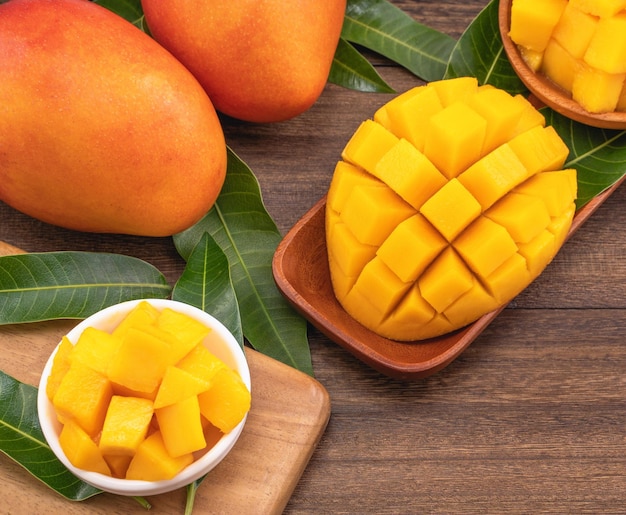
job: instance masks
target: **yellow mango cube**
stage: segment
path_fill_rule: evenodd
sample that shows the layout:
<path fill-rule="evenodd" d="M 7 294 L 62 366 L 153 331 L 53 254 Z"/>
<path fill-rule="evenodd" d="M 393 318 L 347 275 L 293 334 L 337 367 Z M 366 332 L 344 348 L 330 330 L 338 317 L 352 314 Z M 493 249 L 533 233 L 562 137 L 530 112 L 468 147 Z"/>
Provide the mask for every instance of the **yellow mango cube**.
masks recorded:
<path fill-rule="evenodd" d="M 134 480 L 153 481 L 157 481 L 171 479 L 183 469 L 192 463 L 194 458 L 191 453 L 177 457 L 173 457 L 168 454 L 161 433 L 157 431 L 148 436 L 139 446 L 135 455 L 129 465 L 126 475 L 126 479 Z"/>
<path fill-rule="evenodd" d="M 137 329 L 141 329 L 153 325 L 153 324 L 158 316 L 159 312 L 153 305 L 146 301 L 141 301 L 128 313 L 112 332 L 114 336 L 121 338 L 130 327 Z"/>
<path fill-rule="evenodd" d="M 575 171 L 571 169 L 566 170 L 540 172 L 513 190 L 516 192 L 527 194 L 541 199 L 545 204 L 551 217 L 556 217 L 564 213 L 576 198 L 576 183 L 572 181 L 572 177 L 575 177 Z"/>
<path fill-rule="evenodd" d="M 496 201 L 525 180 L 528 176 L 528 171 L 512 149 L 509 144 L 503 144 L 474 164 L 459 176 L 459 181 L 471 194 L 478 202 L 484 211 L 492 206 Z"/>
<path fill-rule="evenodd" d="M 474 280 L 471 272 L 458 254 L 449 246 L 443 251 L 419 279 L 418 284 L 423 297 L 437 312 L 441 313 L 460 297 L 472 288 Z"/>
<path fill-rule="evenodd" d="M 51 371 L 46 384 L 46 395 L 51 402 L 65 374 L 69 370 L 71 363 L 71 357 L 74 347 L 70 340 L 65 336 L 63 336 L 53 360 Z"/>
<path fill-rule="evenodd" d="M 366 295 L 369 291 L 377 291 L 377 296 L 370 298 L 370 302 L 383 318 L 397 305 L 401 298 L 412 285 L 412 283 L 402 281 L 380 258 L 375 258 L 365 265 L 354 286 L 355 293 L 360 292 Z"/>
<path fill-rule="evenodd" d="M 497 202 L 495 205 L 486 212 L 485 216 L 494 222 L 505 228 L 514 240 L 516 244 L 529 242 L 548 227 L 551 221 L 550 215 L 544 202 L 533 196 L 511 193 Z"/>
<path fill-rule="evenodd" d="M 509 35 L 512 40 L 517 44 L 535 51 L 544 51 L 567 3 L 567 0 L 513 0 L 511 8 L 511 25 Z"/>
<path fill-rule="evenodd" d="M 343 275 L 348 276 L 357 276 L 360 271 L 376 254 L 377 250 L 377 246 L 361 244 L 354 236 L 345 223 L 339 222 L 332 225 L 332 229 L 335 233 L 329 242 L 328 247 L 329 258 L 340 268 Z"/>
<path fill-rule="evenodd" d="M 573 81 L 571 92 L 574 100 L 588 111 L 592 113 L 606 113 L 615 111 L 617 107 L 626 76 L 626 73 L 612 74 L 605 71 L 587 66 L 582 66 Z"/>
<path fill-rule="evenodd" d="M 198 396 L 193 395 L 180 401 L 155 410 L 155 413 L 166 450 L 171 457 L 180 457 L 202 449 L 206 446 L 202 425 Z"/>
<path fill-rule="evenodd" d="M 423 298 L 417 285 L 418 284 L 414 284 L 402 299 L 396 308 L 390 313 L 388 317 L 381 321 L 378 331 L 381 335 L 392 334 L 398 339 L 407 340 L 413 340 L 422 334 L 428 334 L 424 330 L 437 314 L 433 307 Z M 446 332 L 451 328 L 445 328 Z"/>
<path fill-rule="evenodd" d="M 430 82 L 427 87 L 434 89 L 443 107 L 447 107 L 456 102 L 466 102 L 472 98 L 476 93 L 478 89 L 478 80 L 474 77 L 459 77 L 448 79 Z"/>
<path fill-rule="evenodd" d="M 399 224 L 377 250 L 376 254 L 398 277 L 403 282 L 415 281 L 436 256 L 447 246 L 447 242 L 435 228 L 420 214 L 416 214 Z M 359 268 L 364 269 L 365 264 Z M 352 275 L 356 274 L 355 270 Z"/>
<path fill-rule="evenodd" d="M 495 298 L 484 288 L 480 281 L 475 279 L 472 288 L 459 297 L 456 301 L 446 308 L 443 314 L 450 323 L 452 327 L 462 327 L 475 320 L 483 314 L 488 313 L 498 308 L 499 304 Z"/>
<path fill-rule="evenodd" d="M 591 67 L 602 71 L 608 74 L 619 74 L 626 73 L 626 13 L 622 13 L 606 18 L 601 18 L 597 24 L 595 31 L 590 41 L 584 56 L 584 62 Z"/>
<path fill-rule="evenodd" d="M 514 96 L 514 100 L 522 105 L 523 107 L 518 123 L 512 135 L 510 136 L 514 137 L 524 133 L 525 132 L 538 126 L 545 127 L 545 118 L 542 113 L 535 108 L 527 99 L 520 94 Z"/>
<path fill-rule="evenodd" d="M 571 92 L 574 79 L 576 75 L 582 67 L 582 62 L 574 57 L 568 52 L 555 40 L 550 41 L 544 53 L 542 63 L 541 72 L 556 84 L 565 90 Z"/>
<path fill-rule="evenodd" d="M 374 119 L 394 134 L 410 142 L 416 149 L 421 151 L 424 147 L 426 131 L 422 125 L 436 113 L 443 109 L 442 105 L 435 89 L 422 86 L 418 86 L 397 97 L 379 109 L 374 115 Z"/>
<path fill-rule="evenodd" d="M 487 120 L 487 128 L 481 154 L 485 155 L 490 152 L 503 143 L 510 139 L 526 106 L 521 103 L 505 91 L 497 88 L 481 86 L 468 104 L 474 110 L 482 117 Z"/>
<path fill-rule="evenodd" d="M 166 369 L 170 362 L 170 343 L 158 337 L 144 329 L 129 328 L 124 337 L 113 362 L 109 368 L 109 378 L 113 382 L 139 392 L 152 392 L 157 388 Z"/>
<path fill-rule="evenodd" d="M 188 397 L 194 396 L 208 389 L 210 385 L 210 379 L 206 379 L 190 373 L 175 366 L 169 366 L 164 375 L 154 402 L 154 408 L 157 409 L 170 405 L 183 400 Z"/>
<path fill-rule="evenodd" d="M 439 171 L 426 157 L 423 153 L 405 139 L 401 139 L 398 143 L 391 148 L 379 161 L 372 174 L 388 186 L 415 209 L 419 209 L 425 201 L 445 184 L 447 180 Z"/>
<path fill-rule="evenodd" d="M 425 203 L 420 210 L 421 214 L 449 241 L 453 241 L 470 223 L 480 215 L 481 205 L 476 199 L 464 186 L 458 179 L 454 178 L 447 183 Z"/>
<path fill-rule="evenodd" d="M 170 308 L 165 308 L 159 314 L 155 322 L 156 328 L 172 335 L 170 363 L 176 363 L 190 351 L 194 347 L 203 341 L 211 331 L 208 327 L 195 319 L 183 313 L 174 310 Z"/>
<path fill-rule="evenodd" d="M 219 370 L 226 367 L 223 361 L 210 352 L 205 346 L 200 344 L 195 347 L 181 360 L 176 365 L 176 367 L 204 381 L 211 382 Z"/>
<path fill-rule="evenodd" d="M 514 254 L 491 274 L 487 277 L 483 279 L 487 287 L 498 303 L 500 305 L 509 301 L 532 279 L 525 258 L 519 253 Z"/>
<path fill-rule="evenodd" d="M 354 188 L 358 186 L 378 186 L 381 182 L 361 168 L 344 161 L 339 161 L 336 166 L 331 183 L 329 187 L 328 204 L 329 208 L 338 213 L 342 211 L 346 201 L 350 196 Z"/>
<path fill-rule="evenodd" d="M 515 137 L 508 142 L 508 145 L 523 165 L 527 172 L 528 176 L 532 176 L 539 172 L 557 170 L 562 167 L 569 154 L 569 149 L 557 133 L 553 127 L 536 126 L 531 129 Z"/>
<path fill-rule="evenodd" d="M 109 402 L 112 396 L 112 387 L 108 378 L 91 368 L 78 363 L 73 363 L 65 374 L 53 398 L 53 404 L 56 411 L 64 421 L 72 419 L 76 421 L 86 433 L 92 436 L 98 433 L 101 429 Z"/>
<path fill-rule="evenodd" d="M 146 437 L 153 415 L 153 403 L 147 399 L 114 395 L 111 399 L 105 417 L 99 443 L 99 448 L 104 455 L 112 455 L 133 456 L 139 445 Z"/>
<path fill-rule="evenodd" d="M 576 59 L 582 59 L 588 47 L 592 37 L 596 29 L 598 18 L 585 12 L 577 7 L 574 2 L 569 1 L 566 6 L 557 25 L 554 30 L 552 36 L 556 42 L 560 44 L 563 49 Z"/>
<path fill-rule="evenodd" d="M 527 242 L 518 244 L 520 254 L 525 258 L 527 266 L 531 276 L 535 277 L 549 264 L 553 257 L 557 248 L 556 239 L 554 235 L 547 229 L 542 231 L 531 240 Z"/>
<path fill-rule="evenodd" d="M 251 394 L 239 375 L 232 369 L 226 367 L 221 369 L 215 377 L 210 389 L 198 395 L 201 414 L 216 427 L 226 434 L 233 430 L 244 418 L 250 409 L 251 405 Z"/>
<path fill-rule="evenodd" d="M 370 172 L 373 171 L 378 161 L 391 147 L 397 143 L 398 137 L 376 122 L 372 120 L 365 120 L 359 127 L 345 147 L 342 153 L 343 159 L 360 167 Z"/>
<path fill-rule="evenodd" d="M 368 245 L 379 245 L 388 235 L 398 223 L 414 214 L 415 210 L 391 189 L 384 188 L 378 187 L 356 187 L 347 201 L 343 210 L 340 214 L 340 218 L 346 225 L 360 243 Z"/>
<path fill-rule="evenodd" d="M 121 339 L 105 331 L 91 327 L 87 327 L 81 334 L 76 343 L 72 355 L 72 361 L 83 363 L 85 366 L 89 366 L 104 376 L 107 376 L 110 364 L 113 360 L 121 343 Z"/>
<path fill-rule="evenodd" d="M 436 114 L 431 118 L 424 146 L 424 153 L 443 175 L 450 179 L 455 177 L 469 166 L 480 158 L 487 128 L 487 121 L 466 104 L 461 102 L 452 104 Z M 455 127 L 454 131 L 448 130 L 451 125 Z"/>
<path fill-rule="evenodd" d="M 474 272 L 481 279 L 486 277 L 513 255 L 517 252 L 517 246 L 511 236 L 505 228 L 488 218 L 481 216 L 466 229 L 453 244 L 454 248 L 462 257 L 464 261 Z"/>
<path fill-rule="evenodd" d="M 111 471 L 99 448 L 89 435 L 85 432 L 79 424 L 74 421 L 70 420 L 62 427 L 59 437 L 59 443 L 70 463 L 80 469 L 91 471 L 111 476 Z"/>

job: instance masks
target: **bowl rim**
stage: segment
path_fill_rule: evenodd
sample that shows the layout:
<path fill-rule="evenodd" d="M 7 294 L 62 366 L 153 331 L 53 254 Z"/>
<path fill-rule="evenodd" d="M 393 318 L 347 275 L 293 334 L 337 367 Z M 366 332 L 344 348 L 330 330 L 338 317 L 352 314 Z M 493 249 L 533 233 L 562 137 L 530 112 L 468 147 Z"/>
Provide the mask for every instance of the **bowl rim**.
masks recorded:
<path fill-rule="evenodd" d="M 171 479 L 157 481 L 131 480 L 111 477 L 100 473 L 77 468 L 69 462 L 58 441 L 61 424 L 57 421 L 54 408 L 46 393 L 46 383 L 51 370 L 54 357 L 58 351 L 60 341 L 50 355 L 42 372 L 37 397 L 38 417 L 43 435 L 54 454 L 74 475 L 86 483 L 103 491 L 120 495 L 132 496 L 155 495 L 175 490 L 193 482 L 209 472 L 220 463 L 234 446 L 242 432 L 247 419 L 248 412 L 234 429 L 220 438 L 213 447 Z M 187 314 L 204 323 L 218 334 L 225 347 L 217 352 L 218 356 L 239 373 L 245 385 L 252 392 L 250 372 L 245 353 L 232 333 L 218 320 L 207 312 L 183 302 L 166 299 L 150 299 L 146 298 L 126 301 L 104 308 L 83 320 L 66 334 L 73 345 L 85 328 L 92 326 L 113 328 L 133 308 L 142 301 L 147 301 L 158 309 L 169 307 L 177 311 Z"/>

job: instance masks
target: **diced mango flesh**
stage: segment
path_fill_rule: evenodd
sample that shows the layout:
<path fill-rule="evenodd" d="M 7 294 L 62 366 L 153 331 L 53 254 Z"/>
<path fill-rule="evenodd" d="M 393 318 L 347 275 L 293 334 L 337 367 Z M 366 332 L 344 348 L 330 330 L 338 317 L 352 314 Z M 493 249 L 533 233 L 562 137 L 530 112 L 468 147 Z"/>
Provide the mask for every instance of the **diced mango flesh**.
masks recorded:
<path fill-rule="evenodd" d="M 590 113 L 605 113 L 624 110 L 626 106 L 620 101 L 626 78 L 626 0 L 514 0 L 512 5 L 510 34 L 511 40 L 519 46 L 522 55 L 533 70 L 546 76 L 568 93 L 579 104 Z"/>
<path fill-rule="evenodd" d="M 155 480 L 169 479 L 193 461 L 196 451 L 205 452 L 243 420 L 250 408 L 250 391 L 236 373 L 204 346 L 205 339 L 212 337 L 210 329 L 188 316 L 170 309 L 156 310 L 146 301 L 141 301 L 110 333 L 88 327 L 75 345 L 64 337 L 53 360 L 52 370 L 45 390 L 62 425 L 60 444 L 74 466 L 119 478 Z M 204 412 L 221 414 L 219 428 Z M 227 373 L 233 373 L 239 381 L 232 381 Z"/>
<path fill-rule="evenodd" d="M 352 138 L 335 170 L 329 190 L 326 207 L 326 236 L 331 280 L 336 298 L 346 311 L 361 324 L 381 336 L 402 341 L 427 339 L 458 329 L 511 300 L 548 265 L 565 240 L 574 215 L 577 186 L 575 169 L 562 169 L 570 151 L 552 127 L 546 127 L 544 117 L 526 100 L 487 86 L 477 86 L 474 79 L 461 78 L 439 81 L 404 93 L 377 111 L 374 120 L 367 121 L 368 134 L 384 134 L 378 148 L 375 138 Z M 407 120 L 412 119 L 411 104 L 423 114 L 424 110 L 416 98 L 432 98 L 434 93 L 440 99 L 431 117 L 411 127 L 411 140 L 425 142 L 423 150 L 416 147 L 407 136 Z M 360 164 L 349 157 L 368 155 Z M 384 131 L 376 130 L 371 124 L 382 124 Z M 361 150 L 356 144 L 358 139 L 368 148 Z M 388 135 L 400 130 L 395 141 Z M 457 92 L 460 98 L 455 101 L 452 92 Z"/>

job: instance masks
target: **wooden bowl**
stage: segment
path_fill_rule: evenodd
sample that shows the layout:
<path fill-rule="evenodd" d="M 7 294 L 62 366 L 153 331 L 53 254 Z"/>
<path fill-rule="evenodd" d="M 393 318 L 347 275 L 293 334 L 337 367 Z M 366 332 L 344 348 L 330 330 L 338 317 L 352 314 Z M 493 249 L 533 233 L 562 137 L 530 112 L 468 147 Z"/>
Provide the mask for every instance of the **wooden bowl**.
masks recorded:
<path fill-rule="evenodd" d="M 500 0 L 499 7 L 499 27 L 505 51 L 514 70 L 528 89 L 543 103 L 559 113 L 571 119 L 584 124 L 600 128 L 626 130 L 626 112 L 617 112 L 594 114 L 587 111 L 574 100 L 569 93 L 555 84 L 543 75 L 534 72 L 523 59 L 517 46 L 508 35 L 510 27 L 511 6 L 512 0 Z"/>
<path fill-rule="evenodd" d="M 367 329 L 351 317 L 341 306 L 335 298 L 330 279 L 325 238 L 325 212 L 326 198 L 322 197 L 297 223 L 287 234 L 278 246 L 273 259 L 273 273 L 278 288 L 290 303 L 314 326 L 330 339 L 376 370 L 391 377 L 406 380 L 420 379 L 433 374 L 447 366 L 469 346 L 502 310 L 505 306 L 483 316 L 475 322 L 455 332 L 427 340 L 411 342 L 400 342 L 384 338 Z M 626 176 L 577 211 L 569 234 L 568 239 L 599 206 L 624 180 Z"/>

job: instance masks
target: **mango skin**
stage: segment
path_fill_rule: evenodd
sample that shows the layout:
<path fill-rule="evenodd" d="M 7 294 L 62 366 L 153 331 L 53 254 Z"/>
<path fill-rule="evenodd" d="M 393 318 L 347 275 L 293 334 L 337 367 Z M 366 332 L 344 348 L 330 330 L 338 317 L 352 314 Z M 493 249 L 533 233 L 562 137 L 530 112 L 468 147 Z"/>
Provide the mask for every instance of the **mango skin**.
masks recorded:
<path fill-rule="evenodd" d="M 231 0 L 224 2 L 201 0 L 141 0 L 147 24 L 153 37 L 176 56 L 194 74 L 205 89 L 218 111 L 237 119 L 258 123 L 277 122 L 292 118 L 309 109 L 319 97 L 326 83 L 342 27 L 346 6 L 346 0 L 301 0 L 297 2 L 287 2 L 283 0 Z"/>
<path fill-rule="evenodd" d="M 167 236 L 186 229 L 200 219 L 213 205 L 224 182 L 226 167 L 226 145 L 221 125 L 210 99 L 189 71 L 155 41 L 119 16 L 91 2 L 83 0 L 12 0 L 0 6 L 0 200 L 29 215 L 48 223 L 79 231 L 155 236 Z"/>

